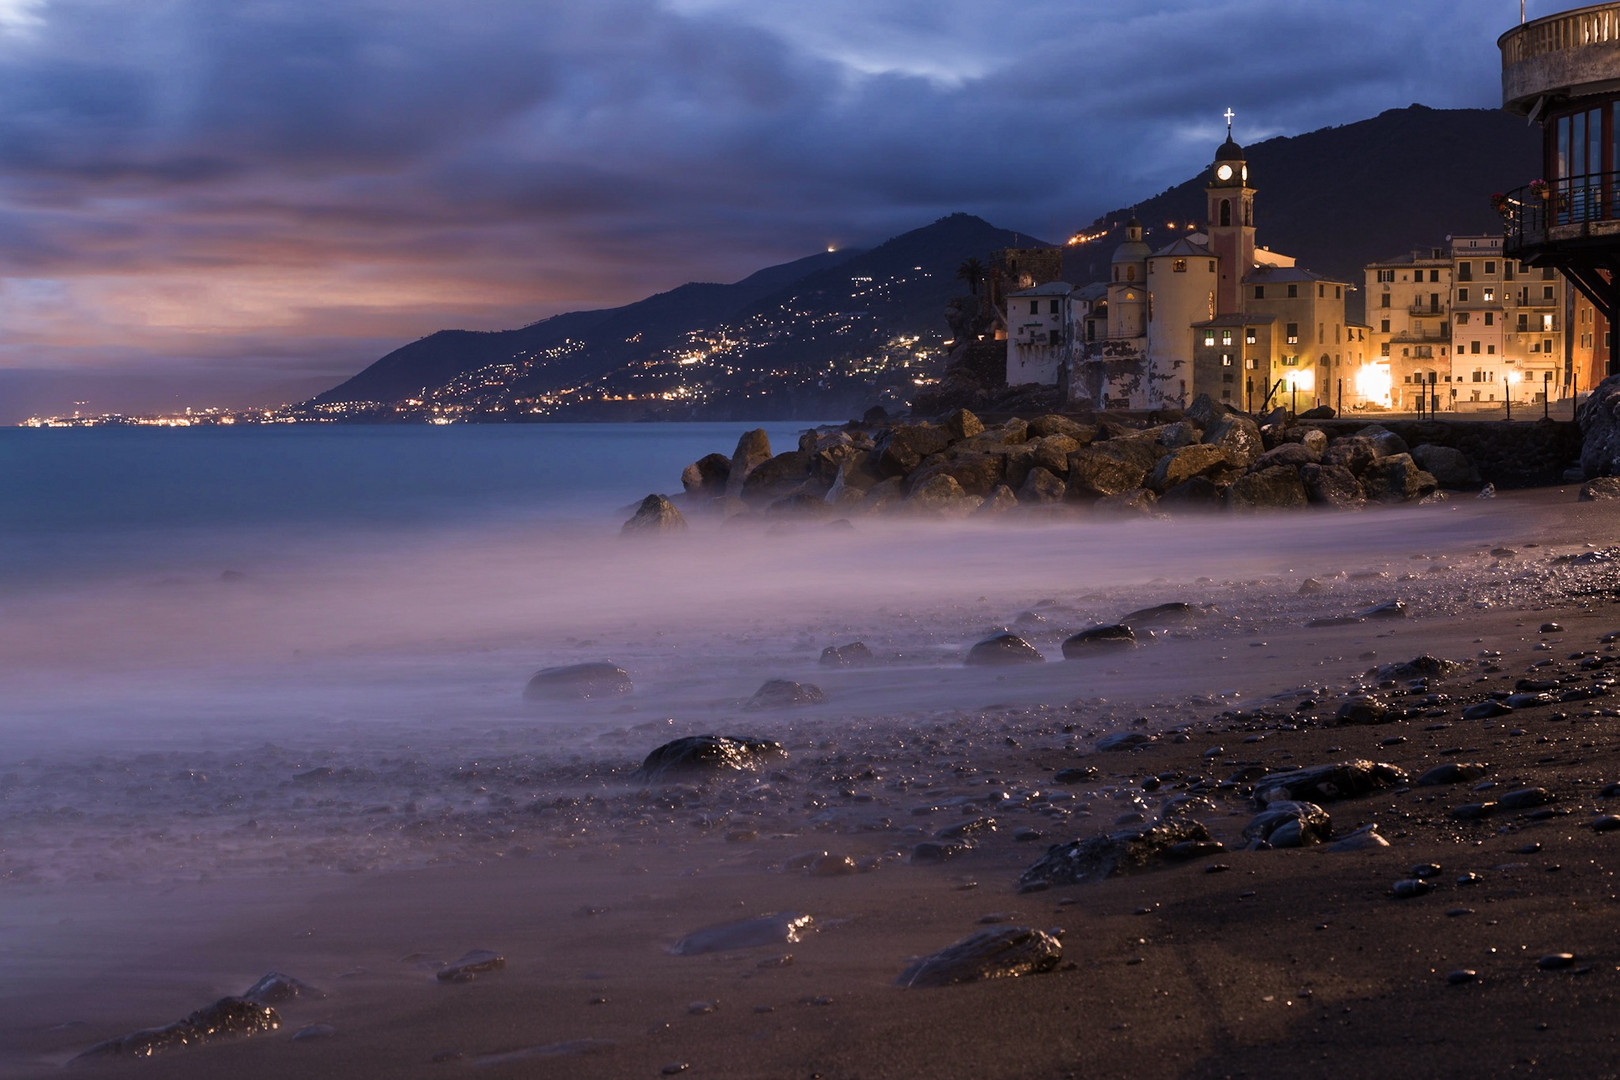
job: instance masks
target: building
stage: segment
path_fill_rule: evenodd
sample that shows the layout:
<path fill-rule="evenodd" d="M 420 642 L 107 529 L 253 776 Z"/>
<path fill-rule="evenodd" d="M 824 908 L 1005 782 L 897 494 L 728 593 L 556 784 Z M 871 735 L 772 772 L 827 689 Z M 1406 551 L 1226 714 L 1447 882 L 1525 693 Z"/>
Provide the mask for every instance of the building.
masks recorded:
<path fill-rule="evenodd" d="M 1424 409 L 1461 412 L 1501 408 L 1504 400 L 1528 404 L 1569 395 L 1571 338 L 1565 333 L 1572 316 L 1571 296 L 1559 274 L 1550 267 L 1538 268 L 1506 256 L 1502 236 L 1450 237 L 1448 244 L 1369 265 L 1365 271 L 1366 307 L 1376 354 L 1373 367 L 1388 367 L 1388 392 L 1381 399 L 1375 392 L 1383 377 L 1359 387 L 1367 403 L 1409 412 Z"/>
<path fill-rule="evenodd" d="M 1367 328 L 1346 323 L 1345 300 L 1350 286 L 1297 267 L 1293 259 L 1256 245 L 1256 193 L 1243 150 L 1229 135 L 1216 153 L 1207 187 L 1207 226 L 1155 251 L 1144 241 L 1142 225 L 1133 218 L 1111 262 L 1109 279 L 1073 291 L 1054 282 L 1007 297 L 1008 383 L 1037 381 L 1065 386 L 1068 403 L 1097 409 L 1183 407 L 1200 393 L 1250 410 L 1287 400 L 1298 407 L 1343 403 L 1343 379 L 1366 360 Z"/>
<path fill-rule="evenodd" d="M 1620 152 L 1615 121 L 1620 104 L 1620 2 L 1589 5 L 1524 23 L 1501 36 L 1503 108 L 1540 124 L 1543 130 L 1544 176 L 1497 199 L 1506 224 L 1505 256 L 1534 268 L 1551 268 L 1564 276 L 1590 306 L 1574 305 L 1576 342 L 1593 341 L 1569 349 L 1564 381 L 1578 388 L 1591 386 L 1600 375 L 1620 373 L 1620 339 L 1610 332 L 1620 300 L 1620 210 Z"/>

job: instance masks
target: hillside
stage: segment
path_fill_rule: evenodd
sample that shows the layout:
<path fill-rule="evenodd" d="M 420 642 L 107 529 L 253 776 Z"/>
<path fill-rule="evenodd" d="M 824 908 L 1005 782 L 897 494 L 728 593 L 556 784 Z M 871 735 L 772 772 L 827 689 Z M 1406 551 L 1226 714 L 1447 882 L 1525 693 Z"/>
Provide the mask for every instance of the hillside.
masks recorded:
<path fill-rule="evenodd" d="M 859 411 L 874 402 L 903 403 L 941 367 L 947 302 L 964 291 L 955 269 L 968 257 L 986 262 L 996 249 L 1038 243 L 966 214 L 955 214 L 866 250 L 824 253 L 772 267 L 733 284 L 689 284 L 620 308 L 563 314 L 517 330 L 494 332 L 442 331 L 394 351 L 305 406 L 311 413 L 342 418 L 417 420 L 448 417 L 489 420 L 778 417 L 812 417 Z M 1489 204 L 1489 194 L 1521 185 L 1540 174 L 1538 131 L 1496 110 L 1435 110 L 1416 105 L 1352 124 L 1267 141 L 1245 148 L 1257 195 L 1257 242 L 1298 258 L 1303 266 L 1359 285 L 1365 263 L 1442 242 L 1447 235 L 1484 234 L 1502 227 Z M 1149 243 L 1162 244 L 1203 216 L 1205 175 L 1198 176 L 1077 230 L 1106 236 L 1064 249 L 1065 277 L 1076 285 L 1102 279 L 1132 211 L 1146 224 Z M 1352 317 L 1360 317 L 1360 290 L 1351 292 Z"/>

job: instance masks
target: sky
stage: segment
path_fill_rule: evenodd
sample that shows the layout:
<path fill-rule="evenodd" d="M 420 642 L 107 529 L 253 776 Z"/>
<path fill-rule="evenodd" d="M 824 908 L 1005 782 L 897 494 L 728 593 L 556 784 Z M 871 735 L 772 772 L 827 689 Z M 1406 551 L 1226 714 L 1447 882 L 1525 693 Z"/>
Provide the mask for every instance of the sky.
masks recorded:
<path fill-rule="evenodd" d="M 1416 101 L 1436 108 L 1500 106 L 1497 36 L 1519 21 L 1514 0 L 803 0 L 0 0 L 0 423 L 84 401 L 94 411 L 272 403 L 313 395 L 402 344 L 441 328 L 502 329 L 574 309 L 616 305 L 693 280 L 728 280 L 832 246 L 869 245 L 958 210 L 1050 240 L 1194 175 L 1224 137 L 1227 107 L 1244 144 L 1360 120 Z M 1531 19 L 1575 4 L 1530 0 Z"/>

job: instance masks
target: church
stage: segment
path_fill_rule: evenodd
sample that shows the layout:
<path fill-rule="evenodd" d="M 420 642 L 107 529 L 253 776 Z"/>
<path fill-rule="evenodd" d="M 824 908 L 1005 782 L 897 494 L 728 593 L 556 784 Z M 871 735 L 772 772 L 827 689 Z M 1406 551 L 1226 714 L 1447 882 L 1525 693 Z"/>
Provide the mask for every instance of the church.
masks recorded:
<path fill-rule="evenodd" d="M 1346 322 L 1345 301 L 1349 285 L 1295 266 L 1295 260 L 1255 244 L 1255 190 L 1243 149 L 1233 140 L 1228 112 L 1228 138 L 1218 149 L 1207 180 L 1207 226 L 1156 251 L 1144 242 L 1141 223 L 1132 218 L 1112 259 L 1109 280 L 1077 288 L 1053 281 L 1006 295 L 1007 383 L 1044 382 L 1063 386 L 1070 407 L 1104 409 L 1184 407 L 1199 394 L 1251 411 L 1283 403 L 1299 410 L 1321 404 L 1339 408 L 1358 401 L 1355 375 L 1368 360 L 1368 327 Z"/>

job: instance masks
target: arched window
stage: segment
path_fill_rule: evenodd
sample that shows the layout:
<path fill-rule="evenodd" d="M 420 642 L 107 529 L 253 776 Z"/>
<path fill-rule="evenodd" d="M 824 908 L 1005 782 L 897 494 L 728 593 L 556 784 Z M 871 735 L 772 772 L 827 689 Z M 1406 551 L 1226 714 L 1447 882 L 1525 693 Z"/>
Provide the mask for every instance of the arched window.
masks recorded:
<path fill-rule="evenodd" d="M 1230 200 L 1222 199 L 1220 206 L 1219 220 L 1221 226 L 1226 227 L 1231 225 L 1231 204 Z"/>

